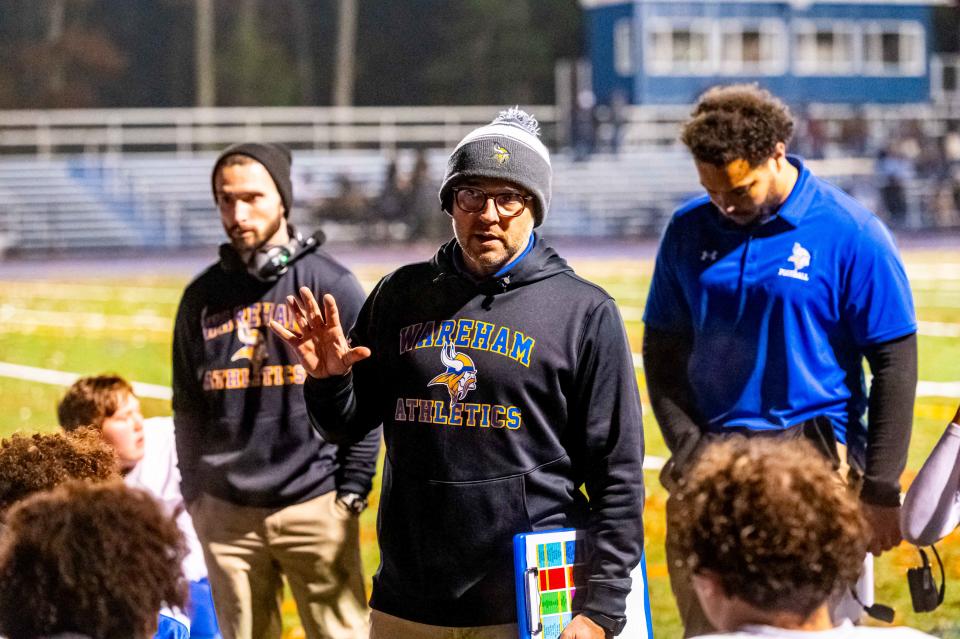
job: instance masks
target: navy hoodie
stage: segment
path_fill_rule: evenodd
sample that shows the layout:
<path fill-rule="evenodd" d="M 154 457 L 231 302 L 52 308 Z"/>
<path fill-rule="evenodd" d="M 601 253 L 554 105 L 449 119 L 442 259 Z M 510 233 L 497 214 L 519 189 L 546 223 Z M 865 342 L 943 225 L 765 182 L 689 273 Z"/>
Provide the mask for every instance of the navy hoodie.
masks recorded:
<path fill-rule="evenodd" d="M 431 261 L 406 266 L 385 277 L 366 300 L 351 336 L 352 344 L 370 346 L 373 356 L 354 365 L 352 373 L 335 379 L 309 379 L 303 387 L 309 413 L 316 428 L 331 441 L 356 441 L 382 422 L 387 448 L 378 525 L 382 562 L 374 580 L 371 604 L 377 610 L 416 622 L 445 626 L 474 626 L 516 622 L 511 547 L 514 533 L 569 527 L 586 528 L 593 550 L 583 608 L 614 616 L 623 616 L 631 569 L 638 563 L 643 543 L 642 431 L 640 401 L 627 337 L 614 302 L 601 288 L 576 276 L 567 264 L 537 236 L 533 249 L 505 275 L 477 283 L 462 270 L 459 245 L 451 240 Z"/>
<path fill-rule="evenodd" d="M 277 281 L 263 282 L 244 271 L 226 267 L 224 262 L 211 266 L 186 288 L 176 316 L 173 350 L 173 405 L 177 449 L 184 498 L 191 502 L 203 492 L 238 505 L 268 508 L 280 508 L 303 502 L 334 490 L 366 495 L 370 489 L 380 443 L 379 432 L 371 432 L 364 440 L 340 448 L 323 440 L 310 425 L 299 389 L 307 376 L 294 353 L 267 326 L 272 318 L 289 327 L 294 322 L 286 308 L 286 298 L 305 286 L 320 294 L 328 292 L 343 300 L 342 314 L 346 321 L 354 318 L 363 300 L 363 291 L 353 274 L 318 247 L 299 257 Z"/>

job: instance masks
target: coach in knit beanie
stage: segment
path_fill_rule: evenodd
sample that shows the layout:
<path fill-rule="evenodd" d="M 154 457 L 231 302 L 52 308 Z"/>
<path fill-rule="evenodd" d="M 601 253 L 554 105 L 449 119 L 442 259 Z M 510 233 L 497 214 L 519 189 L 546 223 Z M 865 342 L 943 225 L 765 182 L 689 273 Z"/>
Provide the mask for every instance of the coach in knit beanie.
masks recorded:
<path fill-rule="evenodd" d="M 272 178 L 280 195 L 284 208 L 284 216 L 288 218 L 293 201 L 291 174 L 292 155 L 289 149 L 283 145 L 268 143 L 242 143 L 229 146 L 219 155 L 213 168 L 212 175 L 214 196 L 216 200 L 216 177 L 221 164 L 226 157 L 233 155 L 242 155 L 250 157 L 264 166 Z"/>
<path fill-rule="evenodd" d="M 461 140 L 448 159 L 446 173 L 439 192 L 442 209 L 450 215 L 452 211 L 453 187 L 468 178 L 478 177 L 502 179 L 513 183 L 527 191 L 535 200 L 534 213 L 535 227 L 542 224 L 548 212 L 551 195 L 552 171 L 549 152 L 539 138 L 540 130 L 536 118 L 517 107 L 502 111 L 490 124 L 474 129 Z"/>

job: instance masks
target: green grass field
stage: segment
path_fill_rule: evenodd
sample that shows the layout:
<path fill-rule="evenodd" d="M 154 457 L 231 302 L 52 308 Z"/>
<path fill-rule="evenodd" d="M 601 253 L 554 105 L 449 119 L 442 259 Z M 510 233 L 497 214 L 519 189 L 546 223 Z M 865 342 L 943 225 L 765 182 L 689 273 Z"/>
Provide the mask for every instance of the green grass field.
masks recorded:
<path fill-rule="evenodd" d="M 138 382 L 162 385 L 170 384 L 169 351 L 173 317 L 186 277 L 125 276 L 87 277 L 66 273 L 55 279 L 31 280 L 0 280 L 0 363 L 85 374 L 113 371 Z M 920 378 L 923 382 L 960 382 L 960 253 L 929 252 L 905 252 L 921 325 L 920 352 Z M 913 614 L 906 586 L 905 570 L 916 561 L 915 550 L 905 545 L 881 557 L 876 564 L 877 600 L 895 606 L 898 624 L 910 625 L 939 636 L 960 638 L 960 598 L 954 589 L 960 578 L 960 533 L 953 534 L 940 545 L 952 587 L 947 590 L 947 601 L 936 613 Z M 647 472 L 646 546 L 654 629 L 658 637 L 680 637 L 679 624 L 667 577 L 663 551 L 665 493 L 653 472 Z M 634 351 L 639 353 L 643 328 L 640 320 L 652 266 L 649 261 L 571 260 L 579 273 L 603 285 L 619 301 Z M 0 377 L 0 436 L 17 431 L 50 430 L 56 425 L 55 405 L 64 388 L 55 384 L 27 381 L 10 373 Z M 959 394 L 954 390 L 934 387 L 950 397 L 919 396 L 905 483 L 911 480 L 955 411 Z M 373 508 L 362 519 L 362 542 L 368 581 L 378 562 Z M 667 456 L 667 450 L 646 404 L 644 422 L 647 455 Z M 357 272 L 367 290 L 394 264 L 358 267 Z M 170 414 L 170 406 L 167 400 L 143 398 L 146 416 Z M 286 637 L 301 636 L 292 602 L 288 597 Z M 638 378 L 646 402 L 642 373 Z M 376 483 L 373 504 L 380 486 Z"/>

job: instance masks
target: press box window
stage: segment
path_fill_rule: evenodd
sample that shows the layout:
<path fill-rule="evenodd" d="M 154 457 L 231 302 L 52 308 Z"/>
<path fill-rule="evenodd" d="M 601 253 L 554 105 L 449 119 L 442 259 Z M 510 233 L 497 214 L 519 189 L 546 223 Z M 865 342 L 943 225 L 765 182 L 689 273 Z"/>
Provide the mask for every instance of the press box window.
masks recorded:
<path fill-rule="evenodd" d="M 673 23 L 665 20 L 651 21 L 647 37 L 646 65 L 648 73 L 656 75 L 709 75 L 713 73 L 711 50 L 711 30 L 708 22 Z"/>
<path fill-rule="evenodd" d="M 944 93 L 952 95 L 960 95 L 960 64 L 952 66 L 946 66 L 943 68 L 942 83 L 942 88 Z"/>
<path fill-rule="evenodd" d="M 854 75 L 858 69 L 857 28 L 855 24 L 843 21 L 828 23 L 816 23 L 808 21 L 799 21 L 795 24 L 794 33 L 795 59 L 795 73 L 799 75 L 816 75 L 820 76 L 841 75 Z"/>
<path fill-rule="evenodd" d="M 903 21 L 888 23 L 872 23 L 865 25 L 863 36 L 864 73 L 871 75 L 902 76 L 916 76 L 923 75 L 925 67 L 925 44 L 923 26 L 916 22 Z"/>
<path fill-rule="evenodd" d="M 781 75 L 786 69 L 786 54 L 783 47 L 785 27 L 781 21 L 769 20 L 753 24 L 740 21 L 723 21 L 720 26 L 721 58 L 720 73 L 726 75 L 748 74 L 753 75 Z"/>

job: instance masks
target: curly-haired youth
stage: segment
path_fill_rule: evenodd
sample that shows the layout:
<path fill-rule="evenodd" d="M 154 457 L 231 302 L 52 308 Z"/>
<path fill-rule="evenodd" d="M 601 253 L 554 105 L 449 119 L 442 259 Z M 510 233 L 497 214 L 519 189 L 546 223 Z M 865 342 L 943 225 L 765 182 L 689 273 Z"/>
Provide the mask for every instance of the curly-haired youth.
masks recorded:
<path fill-rule="evenodd" d="M 58 405 L 58 419 L 62 428 L 67 431 L 86 426 L 101 427 L 105 419 L 113 416 L 120 407 L 127 396 L 135 394 L 132 386 L 123 377 L 113 374 L 79 378 L 68 390 Z"/>
<path fill-rule="evenodd" d="M 678 508 L 671 514 L 670 527 L 676 531 L 678 547 L 692 573 L 714 573 L 727 596 L 736 597 L 759 609 L 791 612 L 807 617 L 835 592 L 856 582 L 866 550 L 867 528 L 857 499 L 813 446 L 799 439 L 786 442 L 754 438 L 736 438 L 708 446 L 677 493 Z"/>
<path fill-rule="evenodd" d="M 737 159 L 743 159 L 752 167 L 758 166 L 772 156 L 778 142 L 788 146 L 794 130 L 793 118 L 787 106 L 769 92 L 754 84 L 737 84 L 711 88 L 700 97 L 682 130 L 681 138 L 697 161 L 723 167 Z"/>
<path fill-rule="evenodd" d="M 29 435 L 16 434 L 0 441 L 0 513 L 4 512 L 15 503 L 35 493 L 50 490 L 69 480 L 79 480 L 95 483 L 119 478 L 119 469 L 115 452 L 102 438 L 98 430 L 93 428 L 81 428 L 68 433 L 61 432 L 45 434 L 37 433 Z"/>
<path fill-rule="evenodd" d="M 128 488 L 118 481 L 97 485 L 71 482 L 54 491 L 33 496 L 10 509 L 0 547 L 0 634 L 10 639 L 33 639 L 64 633 L 78 633 L 98 639 L 146 639 L 156 630 L 157 616 L 162 605 L 184 606 L 187 589 L 179 565 L 186 551 L 182 537 L 174 521 L 164 515 L 157 501 L 144 491 Z"/>

